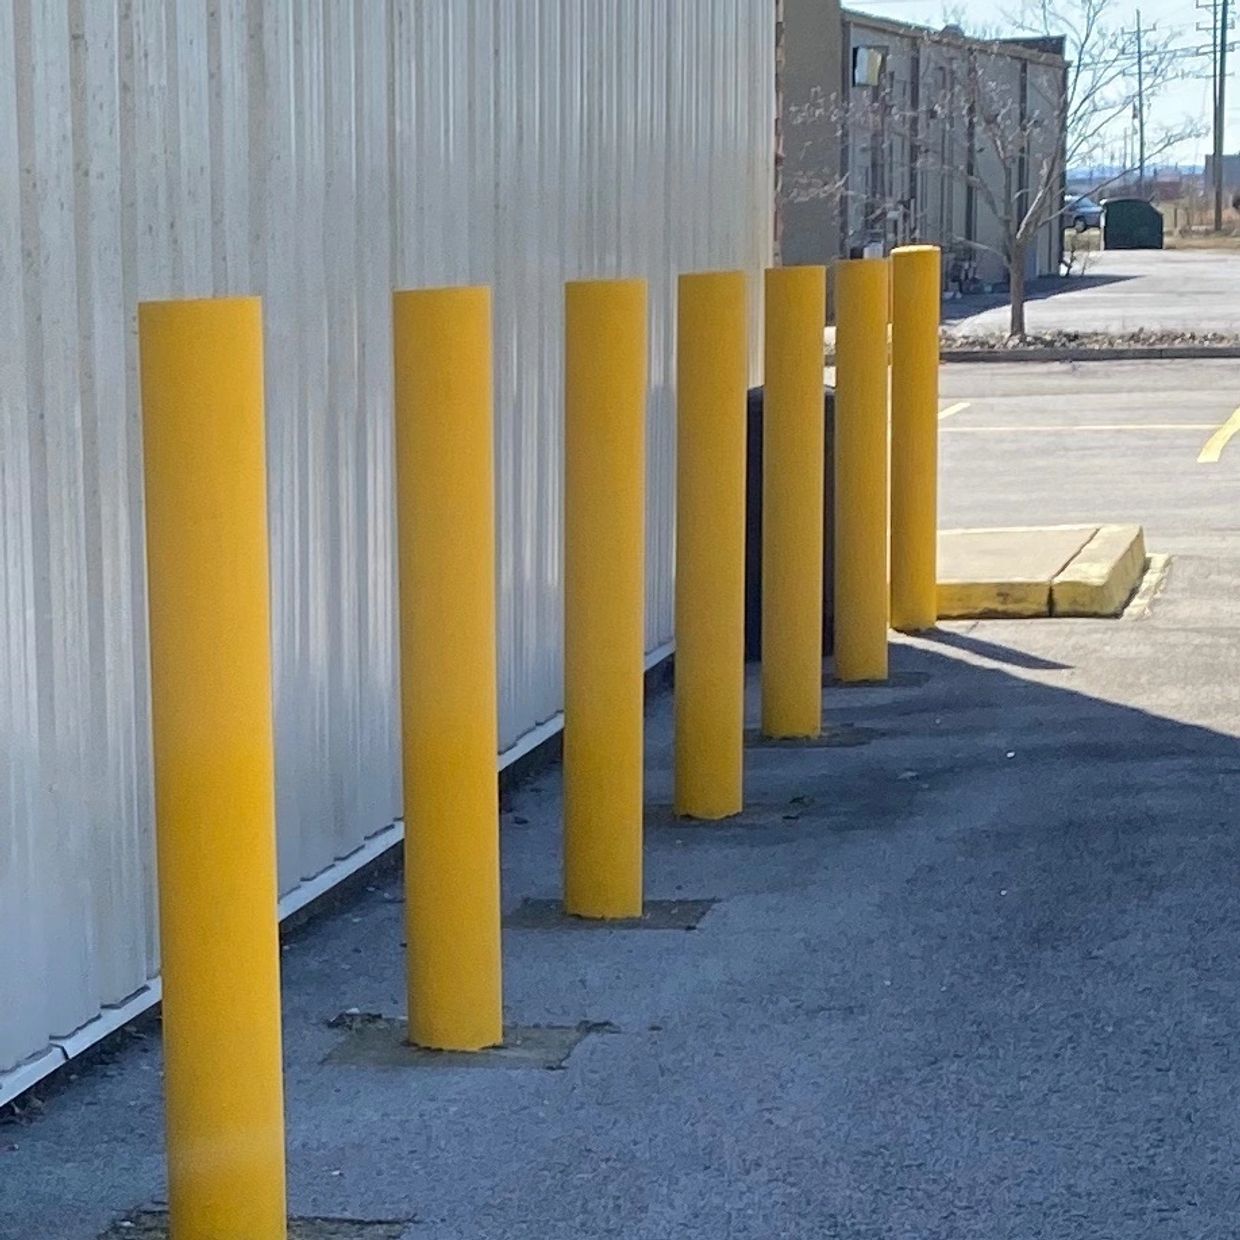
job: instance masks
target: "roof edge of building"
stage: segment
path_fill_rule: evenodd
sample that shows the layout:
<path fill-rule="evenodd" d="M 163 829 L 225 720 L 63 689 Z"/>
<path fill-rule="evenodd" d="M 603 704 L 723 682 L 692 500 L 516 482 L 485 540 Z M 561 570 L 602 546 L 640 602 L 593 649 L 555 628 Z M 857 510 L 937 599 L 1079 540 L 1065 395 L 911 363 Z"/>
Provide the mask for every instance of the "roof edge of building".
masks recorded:
<path fill-rule="evenodd" d="M 950 26 L 939 29 L 852 9 L 841 9 L 842 19 L 851 24 L 906 37 L 921 37 L 927 42 L 950 47 L 986 50 L 1045 65 L 1066 65 L 1063 36 L 1027 36 L 1012 38 L 982 38 L 968 35 Z M 1059 50 L 1053 50 L 1056 43 Z"/>

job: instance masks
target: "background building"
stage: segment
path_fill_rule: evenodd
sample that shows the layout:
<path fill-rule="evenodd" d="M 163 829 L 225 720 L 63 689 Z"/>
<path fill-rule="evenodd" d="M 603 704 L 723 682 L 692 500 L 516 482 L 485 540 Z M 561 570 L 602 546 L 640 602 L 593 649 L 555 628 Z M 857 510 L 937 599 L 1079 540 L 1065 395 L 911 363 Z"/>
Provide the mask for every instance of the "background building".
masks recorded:
<path fill-rule="evenodd" d="M 1224 189 L 1230 191 L 1240 189 L 1240 153 L 1222 156 L 1222 181 Z M 1207 154 L 1205 164 L 1203 183 L 1205 187 L 1212 187 L 1214 183 L 1214 155 Z"/>
<path fill-rule="evenodd" d="M 945 251 L 945 280 L 954 267 L 968 266 L 978 281 L 995 284 L 1005 278 L 1003 214 L 1029 199 L 1043 162 L 1055 163 L 1062 181 L 1065 65 L 1062 39 L 976 41 L 951 26 L 940 31 L 840 9 L 821 0 L 785 0 L 785 88 L 782 113 L 784 154 L 780 201 L 784 261 L 810 254 L 846 255 L 878 242 L 886 249 L 912 240 L 939 244 Z M 1048 220 L 1027 252 L 1026 276 L 1056 274 L 1063 253 L 1060 223 Z M 1023 152 L 1008 159 L 1004 136 L 1024 133 Z M 1062 203 L 1062 183 L 1051 196 L 1055 210 Z M 824 56 L 827 42 L 839 50 Z"/>
<path fill-rule="evenodd" d="M 839 256 L 842 232 L 838 197 L 829 191 L 839 174 L 840 126 L 836 114 L 838 87 L 844 72 L 841 14 L 838 0 L 777 0 L 783 9 L 777 50 L 780 93 L 778 171 L 778 221 L 781 261 L 787 264 L 825 264 Z"/>

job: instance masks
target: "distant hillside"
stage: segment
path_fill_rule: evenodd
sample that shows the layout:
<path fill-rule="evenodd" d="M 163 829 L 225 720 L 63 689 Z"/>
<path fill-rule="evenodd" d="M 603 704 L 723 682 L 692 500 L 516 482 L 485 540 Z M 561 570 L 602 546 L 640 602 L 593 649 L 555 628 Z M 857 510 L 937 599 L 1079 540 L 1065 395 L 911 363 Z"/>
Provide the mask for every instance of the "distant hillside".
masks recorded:
<path fill-rule="evenodd" d="M 1126 171 L 1123 165 L 1097 165 L 1099 166 L 1074 168 L 1067 170 L 1066 179 L 1071 184 L 1080 182 L 1096 183 L 1116 177 Z M 1151 163 L 1147 168 L 1147 178 L 1158 176 L 1179 176 L 1201 175 L 1205 166 L 1201 163 L 1165 165 Z"/>

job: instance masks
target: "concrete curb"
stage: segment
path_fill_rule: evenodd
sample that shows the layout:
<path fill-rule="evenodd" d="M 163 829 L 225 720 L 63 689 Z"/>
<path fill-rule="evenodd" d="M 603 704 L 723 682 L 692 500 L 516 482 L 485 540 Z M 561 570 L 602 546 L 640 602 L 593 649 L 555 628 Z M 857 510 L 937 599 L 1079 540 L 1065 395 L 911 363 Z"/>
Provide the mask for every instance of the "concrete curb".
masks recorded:
<path fill-rule="evenodd" d="M 944 574 L 938 582 L 939 619 L 954 619 L 1078 617 L 1119 617 L 1142 582 L 1147 563 L 1142 527 L 1127 525 L 1022 527 L 941 531 L 940 556 Z"/>
<path fill-rule="evenodd" d="M 948 620 L 981 619 L 1020 619 L 1045 617 L 1050 614 L 1049 585 L 1044 581 L 951 580 L 938 582 L 938 618 Z"/>
<path fill-rule="evenodd" d="M 980 349 L 942 350 L 940 356 L 941 363 L 1069 362 L 1132 360 L 1226 359 L 1240 358 L 1240 345 L 1187 345 L 1185 346 L 1089 348 L 1060 347 L 1056 348 Z"/>
<path fill-rule="evenodd" d="M 1142 580 L 1146 564 L 1146 555 L 1142 528 L 1137 525 L 1104 525 L 1051 583 L 1050 615 L 1059 616 L 1118 616 Z"/>

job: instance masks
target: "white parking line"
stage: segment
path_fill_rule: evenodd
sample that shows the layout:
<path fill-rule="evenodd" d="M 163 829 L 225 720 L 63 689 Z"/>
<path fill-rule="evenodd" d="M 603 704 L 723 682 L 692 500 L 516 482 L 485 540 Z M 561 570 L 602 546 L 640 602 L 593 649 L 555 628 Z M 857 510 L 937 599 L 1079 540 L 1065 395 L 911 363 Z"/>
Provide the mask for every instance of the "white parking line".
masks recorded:
<path fill-rule="evenodd" d="M 966 409 L 970 406 L 970 402 L 965 401 L 952 404 L 939 413 L 939 419 L 943 420 L 952 416 Z"/>
<path fill-rule="evenodd" d="M 1214 423 L 1171 423 L 1167 424 L 1145 423 L 1129 424 L 1083 424 L 1043 425 L 973 426 L 953 426 L 944 428 L 944 432 L 969 433 L 1045 433 L 1122 431 L 1127 432 L 1152 431 L 1197 431 L 1214 428 Z"/>

